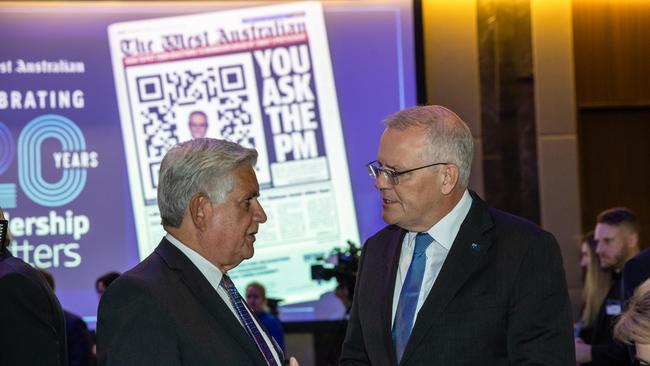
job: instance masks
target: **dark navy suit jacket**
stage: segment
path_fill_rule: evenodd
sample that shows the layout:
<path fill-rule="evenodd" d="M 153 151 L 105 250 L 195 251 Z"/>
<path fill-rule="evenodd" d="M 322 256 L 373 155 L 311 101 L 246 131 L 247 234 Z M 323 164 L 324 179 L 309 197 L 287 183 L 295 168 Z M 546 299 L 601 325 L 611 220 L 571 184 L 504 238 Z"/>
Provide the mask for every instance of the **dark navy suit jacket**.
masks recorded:
<path fill-rule="evenodd" d="M 575 366 L 571 310 L 560 250 L 554 237 L 528 221 L 490 208 L 472 191 L 472 206 L 460 229 L 437 278 L 417 317 L 400 365 L 550 365 Z M 341 365 L 363 365 L 392 366 L 397 364 L 391 336 L 391 324 L 394 287 L 402 242 L 407 231 L 395 226 L 388 226 L 367 240 L 364 246 L 348 328 L 341 355 Z"/>
<path fill-rule="evenodd" d="M 163 238 L 156 250 L 142 262 L 122 275 L 110 285 L 100 300 L 97 329 L 97 342 L 98 364 L 104 366 L 228 365 L 249 366 L 266 364 L 260 351 L 235 316 L 200 271 L 179 249 Z M 275 348 L 282 360 L 282 351 Z"/>
<path fill-rule="evenodd" d="M 66 338 L 63 313 L 59 302 L 42 274 L 21 260 L 8 253 L 0 253 L 0 365 L 41 366 L 67 366 Z"/>

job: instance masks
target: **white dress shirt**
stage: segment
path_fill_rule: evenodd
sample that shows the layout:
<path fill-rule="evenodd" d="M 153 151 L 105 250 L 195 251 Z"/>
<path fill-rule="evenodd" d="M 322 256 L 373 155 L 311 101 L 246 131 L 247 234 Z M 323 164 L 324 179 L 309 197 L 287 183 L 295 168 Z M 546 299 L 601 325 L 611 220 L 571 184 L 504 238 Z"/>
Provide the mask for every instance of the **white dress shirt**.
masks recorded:
<path fill-rule="evenodd" d="M 230 300 L 230 298 L 226 290 L 220 285 L 223 275 L 221 271 L 214 265 L 195 251 L 185 245 L 168 233 L 167 232 L 166 239 L 181 251 L 199 270 L 213 287 L 217 293 L 228 307 L 234 316 L 242 326 L 245 330 L 245 328 Z M 272 353 L 278 365 L 281 365 L 280 360 L 275 348 L 269 337 L 260 325 L 255 317 L 246 306 L 246 311 L 248 311 L 259 330 Z"/>
<path fill-rule="evenodd" d="M 426 258 L 426 264 L 413 322 L 414 325 L 417 319 L 417 315 L 433 286 L 452 245 L 460 229 L 461 225 L 468 213 L 471 207 L 472 199 L 467 189 L 461 199 L 452 210 L 437 223 L 426 232 L 433 238 L 433 242 L 428 246 L 425 252 Z M 394 290 L 392 312 L 392 322 L 394 322 L 396 312 L 402 287 L 412 260 L 417 232 L 408 232 L 405 236 L 403 240 Z"/>

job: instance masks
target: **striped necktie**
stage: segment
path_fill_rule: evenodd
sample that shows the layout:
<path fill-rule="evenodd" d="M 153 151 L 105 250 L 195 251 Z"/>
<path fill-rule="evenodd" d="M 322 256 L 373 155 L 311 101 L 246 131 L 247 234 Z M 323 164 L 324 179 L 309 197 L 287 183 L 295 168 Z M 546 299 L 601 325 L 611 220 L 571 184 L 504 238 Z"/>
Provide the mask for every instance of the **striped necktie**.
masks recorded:
<path fill-rule="evenodd" d="M 239 318 L 250 337 L 253 339 L 264 358 L 266 362 L 269 366 L 278 366 L 274 356 L 270 349 L 261 332 L 254 321 L 243 300 L 230 278 L 224 274 L 220 284 L 227 292 L 231 302 L 237 313 Z"/>
<path fill-rule="evenodd" d="M 392 337 L 395 348 L 397 361 L 399 363 L 402 357 L 413 327 L 420 290 L 426 265 L 426 257 L 425 252 L 428 246 L 432 243 L 433 239 L 428 233 L 418 233 L 416 237 L 414 250 L 412 260 L 401 290 L 393 324 Z"/>

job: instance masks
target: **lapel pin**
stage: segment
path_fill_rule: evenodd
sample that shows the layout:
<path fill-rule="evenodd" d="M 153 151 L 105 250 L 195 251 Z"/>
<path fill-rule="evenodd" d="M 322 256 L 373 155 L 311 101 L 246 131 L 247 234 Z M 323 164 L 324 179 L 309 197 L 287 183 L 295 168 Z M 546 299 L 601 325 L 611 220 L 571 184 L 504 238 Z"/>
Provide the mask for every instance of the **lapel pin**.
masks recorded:
<path fill-rule="evenodd" d="M 480 252 L 481 248 L 482 247 L 478 244 L 474 243 L 471 244 L 471 249 L 476 252 Z"/>

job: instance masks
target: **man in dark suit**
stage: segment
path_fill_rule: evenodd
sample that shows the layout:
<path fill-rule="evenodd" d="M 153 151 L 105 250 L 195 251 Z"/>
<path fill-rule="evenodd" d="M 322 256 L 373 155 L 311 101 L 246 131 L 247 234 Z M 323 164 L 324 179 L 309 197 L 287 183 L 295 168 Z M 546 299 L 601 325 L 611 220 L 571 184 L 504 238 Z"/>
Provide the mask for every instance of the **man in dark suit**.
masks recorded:
<path fill-rule="evenodd" d="M 266 215 L 258 200 L 259 188 L 253 167 L 257 157 L 257 152 L 223 140 L 201 138 L 179 144 L 168 151 L 161 164 L 158 188 L 158 203 L 163 227 L 167 233 L 153 253 L 137 266 L 122 275 L 110 285 L 100 300 L 97 331 L 98 365 L 130 366 L 203 365 L 284 365 L 283 354 L 253 316 L 227 275 L 228 271 L 253 255 L 255 238 L 259 225 L 266 221 Z"/>
<path fill-rule="evenodd" d="M 466 124 L 453 112 L 441 106 L 428 106 L 406 109 L 388 117 L 380 143 L 377 160 L 367 165 L 382 198 L 382 217 L 389 225 L 367 240 L 364 246 L 348 328 L 342 351 L 340 365 L 575 365 L 572 337 L 571 312 L 560 251 L 553 236 L 526 220 L 490 208 L 474 193 L 467 190 L 473 147 L 472 135 Z"/>
<path fill-rule="evenodd" d="M 635 290 L 645 281 L 650 278 L 650 248 L 646 248 L 638 254 L 626 262 L 623 271 L 623 278 L 624 294 L 626 299 L 630 299 Z"/>
<path fill-rule="evenodd" d="M 41 274 L 32 267 L 21 260 L 12 256 L 7 247 L 10 242 L 8 234 L 0 244 L 0 365 L 18 365 L 67 366 L 66 342 L 63 312 L 57 299 Z M 4 214 L 0 208 L 0 220 L 5 220 Z"/>

